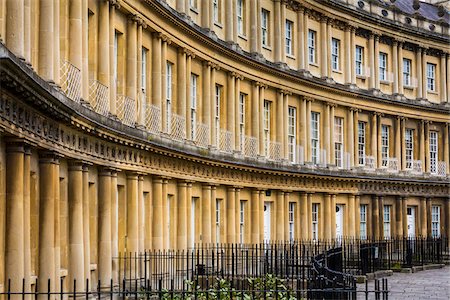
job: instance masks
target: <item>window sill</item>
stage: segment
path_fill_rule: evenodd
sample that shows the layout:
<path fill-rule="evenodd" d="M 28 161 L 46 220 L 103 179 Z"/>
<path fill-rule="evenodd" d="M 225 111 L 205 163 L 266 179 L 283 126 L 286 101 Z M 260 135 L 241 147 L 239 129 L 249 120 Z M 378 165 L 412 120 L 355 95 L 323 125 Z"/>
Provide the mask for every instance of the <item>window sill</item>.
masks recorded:
<path fill-rule="evenodd" d="M 380 80 L 380 84 L 386 85 L 390 85 L 392 83 L 390 81 L 382 80 Z"/>
<path fill-rule="evenodd" d="M 367 79 L 367 76 L 361 75 L 356 75 L 357 80 L 358 79 L 365 80 Z"/>
<path fill-rule="evenodd" d="M 431 90 L 427 90 L 427 93 L 435 95 L 436 95 L 440 94 L 436 91 Z"/>
<path fill-rule="evenodd" d="M 198 9 L 194 7 L 190 7 L 190 11 L 196 14 L 200 14 L 199 13 Z"/>
<path fill-rule="evenodd" d="M 343 71 L 341 70 L 332 70 L 332 74 L 333 73 L 343 74 Z"/>
<path fill-rule="evenodd" d="M 215 22 L 214 25 L 222 29 L 223 29 L 223 25 L 221 23 Z"/>
<path fill-rule="evenodd" d="M 290 54 L 286 54 L 286 56 L 287 58 L 295 60 L 296 58 L 296 57 Z"/>
<path fill-rule="evenodd" d="M 312 66 L 319 68 L 319 65 L 317 63 L 309 62 L 309 65 Z"/>
<path fill-rule="evenodd" d="M 246 36 L 245 35 L 239 34 L 238 37 L 246 41 L 248 40 Z"/>
<path fill-rule="evenodd" d="M 262 45 L 262 48 L 269 51 L 272 51 L 272 48 L 270 46 L 266 45 Z"/>
<path fill-rule="evenodd" d="M 411 90 L 411 91 L 415 89 L 415 87 L 413 86 L 403 86 L 404 89 Z"/>

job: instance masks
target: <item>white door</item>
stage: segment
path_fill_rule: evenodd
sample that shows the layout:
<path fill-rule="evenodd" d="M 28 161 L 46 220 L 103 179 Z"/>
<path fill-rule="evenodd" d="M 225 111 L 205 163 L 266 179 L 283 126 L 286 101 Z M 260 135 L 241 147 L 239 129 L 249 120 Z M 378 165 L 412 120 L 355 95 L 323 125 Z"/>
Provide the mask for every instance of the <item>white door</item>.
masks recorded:
<path fill-rule="evenodd" d="M 269 202 L 264 202 L 264 242 L 266 242 L 270 241 L 271 229 L 270 231 L 271 225 L 271 203 Z"/>
<path fill-rule="evenodd" d="M 337 238 L 341 238 L 344 234 L 343 229 L 343 218 L 344 206 L 342 205 L 336 205 L 336 236 Z"/>
<path fill-rule="evenodd" d="M 408 207 L 407 210 L 407 216 L 408 232 L 408 237 L 415 237 L 415 208 L 413 207 Z"/>

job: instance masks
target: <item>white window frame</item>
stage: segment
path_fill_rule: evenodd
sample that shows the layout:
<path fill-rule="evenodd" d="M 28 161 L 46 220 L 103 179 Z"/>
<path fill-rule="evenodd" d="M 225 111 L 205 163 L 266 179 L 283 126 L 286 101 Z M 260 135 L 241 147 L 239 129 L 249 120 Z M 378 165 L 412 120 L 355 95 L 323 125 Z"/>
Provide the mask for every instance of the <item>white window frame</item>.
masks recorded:
<path fill-rule="evenodd" d="M 286 50 L 286 54 L 288 55 L 292 55 L 293 53 L 293 42 L 292 44 L 293 38 L 293 30 L 292 32 L 293 26 L 293 22 L 289 20 L 286 20 L 285 25 L 285 36 Z"/>
<path fill-rule="evenodd" d="M 363 76 L 364 74 L 363 75 L 364 67 L 363 69 L 364 63 L 364 47 L 356 45 L 355 50 L 355 74 L 358 76 Z"/>
<path fill-rule="evenodd" d="M 438 132 L 436 131 L 430 131 L 429 134 L 429 145 L 430 165 L 430 173 L 435 174 L 437 174 L 438 170 Z"/>
<path fill-rule="evenodd" d="M 319 236 L 319 204 L 317 203 L 312 203 L 312 220 L 312 224 L 311 228 L 312 232 L 311 232 L 313 241 L 318 240 Z"/>
<path fill-rule="evenodd" d="M 145 96 L 147 88 L 147 59 L 148 49 L 147 49 L 143 47 L 141 49 L 142 60 L 141 63 L 141 91 Z"/>
<path fill-rule="evenodd" d="M 240 215 L 239 226 L 239 240 L 241 244 L 243 244 L 245 239 L 245 202 L 247 201 L 240 200 L 240 212 L 239 217 Z"/>
<path fill-rule="evenodd" d="M 389 161 L 389 126 L 385 125 L 382 125 L 381 128 L 381 141 L 382 167 L 388 167 Z"/>
<path fill-rule="evenodd" d="M 261 40 L 262 46 L 264 46 L 268 47 L 269 45 L 269 11 L 263 8 L 261 10 Z"/>
<path fill-rule="evenodd" d="M 407 87 L 410 87 L 411 85 L 411 69 L 412 63 L 411 59 L 405 58 L 403 58 L 403 85 Z"/>
<path fill-rule="evenodd" d="M 244 12 L 245 12 L 244 8 L 245 4 L 245 0 L 237 0 L 236 5 L 236 9 L 237 27 L 237 31 L 238 35 L 242 36 L 246 34 L 245 33 L 244 26 L 245 26 L 244 21 Z"/>
<path fill-rule="evenodd" d="M 320 113 L 315 112 L 311 112 L 311 159 L 313 164 L 318 164 L 320 161 Z"/>
<path fill-rule="evenodd" d="M 437 238 L 440 237 L 441 234 L 440 229 L 440 206 L 434 205 L 432 205 L 431 210 L 431 233 L 433 238 Z"/>
<path fill-rule="evenodd" d="M 288 220 L 289 224 L 288 228 L 289 232 L 289 240 L 291 241 L 295 240 L 295 202 L 289 202 L 288 213 Z"/>
<path fill-rule="evenodd" d="M 389 205 L 384 205 L 383 208 L 383 235 L 385 239 L 390 238 L 391 236 L 391 206 Z"/>
<path fill-rule="evenodd" d="M 339 71 L 340 69 L 339 54 L 340 56 L 340 40 L 335 38 L 332 38 L 331 41 L 331 54 L 332 70 L 335 71 Z"/>
<path fill-rule="evenodd" d="M 358 162 L 359 166 L 365 166 L 366 154 L 366 123 L 361 121 L 358 121 L 358 156 L 359 160 Z"/>
<path fill-rule="evenodd" d="M 191 89 L 190 93 L 191 97 L 190 106 L 190 117 L 189 115 L 191 122 L 191 139 L 195 141 L 196 135 L 196 130 L 197 120 L 196 116 L 197 112 L 197 87 L 198 77 L 195 73 L 191 73 Z"/>
<path fill-rule="evenodd" d="M 296 107 L 290 106 L 288 106 L 288 153 L 289 161 L 293 163 L 295 163 L 296 155 L 296 133 L 297 127 L 296 129 L 297 116 Z"/>
<path fill-rule="evenodd" d="M 221 100 L 222 86 L 216 84 L 215 87 L 215 104 L 214 119 L 214 123 L 216 135 L 216 145 L 219 145 L 220 141 L 220 108 Z"/>
<path fill-rule="evenodd" d="M 436 64 L 428 63 L 426 64 L 427 68 L 426 72 L 427 71 L 426 75 L 427 81 L 427 91 L 431 91 L 432 92 L 436 91 L 436 82 L 435 78 L 436 72 Z"/>
<path fill-rule="evenodd" d="M 215 215 L 216 221 L 215 219 L 216 231 L 216 243 L 219 244 L 220 242 L 220 232 L 221 226 L 220 228 L 221 214 L 221 201 L 220 199 L 216 199 L 216 208 Z"/>
<path fill-rule="evenodd" d="M 173 65 L 168 60 L 166 63 L 166 128 L 167 128 L 169 132 L 171 127 L 172 105 L 172 75 Z"/>
<path fill-rule="evenodd" d="M 379 80 L 382 81 L 387 81 L 387 67 L 388 69 L 387 60 L 387 54 L 383 52 L 379 52 Z"/>
<path fill-rule="evenodd" d="M 367 239 L 367 205 L 365 204 L 361 204 L 360 207 L 360 239 L 365 240 Z"/>
<path fill-rule="evenodd" d="M 343 166 L 343 156 L 344 152 L 343 149 L 344 145 L 343 132 L 343 118 L 339 117 L 335 117 L 334 120 L 334 134 L 335 162 L 337 167 L 342 168 Z"/>
<path fill-rule="evenodd" d="M 315 64 L 316 62 L 316 41 L 317 35 L 316 31 L 309 29 L 308 32 L 308 63 L 311 64 Z"/>
<path fill-rule="evenodd" d="M 189 0 L 189 5 L 190 9 L 197 10 L 197 0 Z"/>
<path fill-rule="evenodd" d="M 409 128 L 405 129 L 405 145 L 406 169 L 411 169 L 413 168 L 413 164 L 414 144 L 414 130 L 412 129 L 407 129 Z"/>
<path fill-rule="evenodd" d="M 240 151 L 244 151 L 245 128 L 245 108 L 246 98 L 247 94 L 241 93 L 239 95 L 239 105 L 238 109 L 239 109 L 238 113 L 239 123 L 239 139 Z"/>
<path fill-rule="evenodd" d="M 271 123 L 271 102 L 267 100 L 264 100 L 264 105 L 263 109 L 264 113 L 263 118 L 263 125 L 264 137 L 263 135 L 264 141 L 264 152 L 265 156 L 269 156 L 270 133 Z"/>

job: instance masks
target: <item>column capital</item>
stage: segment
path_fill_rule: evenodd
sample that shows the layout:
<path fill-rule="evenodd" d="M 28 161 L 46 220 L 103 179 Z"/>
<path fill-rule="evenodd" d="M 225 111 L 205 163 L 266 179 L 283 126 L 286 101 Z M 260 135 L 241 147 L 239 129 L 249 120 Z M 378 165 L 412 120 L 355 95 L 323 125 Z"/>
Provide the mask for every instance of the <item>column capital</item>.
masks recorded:
<path fill-rule="evenodd" d="M 120 0 L 107 0 L 105 1 L 109 2 L 110 6 L 116 8 L 116 9 L 120 9 L 121 5 Z"/>
<path fill-rule="evenodd" d="M 39 152 L 39 163 L 48 163 L 55 164 L 59 165 L 59 161 L 62 156 L 62 155 L 53 151 L 51 151 L 45 150 L 47 151 L 43 151 Z"/>
<path fill-rule="evenodd" d="M 326 102 L 326 105 L 330 107 L 330 108 L 332 107 L 336 108 L 334 107 L 338 107 L 338 104 L 331 102 Z"/>
<path fill-rule="evenodd" d="M 384 113 L 378 112 L 373 112 L 373 116 L 382 117 L 384 116 Z"/>
<path fill-rule="evenodd" d="M 5 140 L 6 148 L 6 153 L 11 153 L 16 152 L 21 153 L 25 153 L 25 149 L 27 144 L 24 139 L 16 138 L 8 138 Z"/>
<path fill-rule="evenodd" d="M 310 102 L 314 102 L 316 100 L 314 98 L 307 96 L 303 96 L 303 99 L 306 101 Z"/>
<path fill-rule="evenodd" d="M 110 177 L 112 175 L 113 169 L 109 167 L 105 166 L 99 166 L 98 169 L 98 176 L 108 176 Z M 127 177 L 128 179 L 128 175 L 127 173 Z"/>
<path fill-rule="evenodd" d="M 329 22 L 329 20 L 330 18 L 325 15 L 321 15 L 320 18 L 320 23 L 325 23 Z"/>
<path fill-rule="evenodd" d="M 228 186 L 227 189 L 227 191 L 234 192 L 235 191 L 235 187 L 233 186 Z"/>
<path fill-rule="evenodd" d="M 71 171 L 83 171 L 83 169 L 84 165 L 85 165 L 83 161 L 81 160 L 70 159 L 68 162 L 68 170 Z"/>
<path fill-rule="evenodd" d="M 350 107 L 349 110 L 353 112 L 360 112 L 363 110 L 354 107 Z"/>
<path fill-rule="evenodd" d="M 208 183 L 202 183 L 202 189 L 207 190 L 211 190 L 211 185 Z"/>
<path fill-rule="evenodd" d="M 133 179 L 138 180 L 139 172 L 131 171 L 127 172 L 126 173 L 126 178 L 129 179 Z"/>

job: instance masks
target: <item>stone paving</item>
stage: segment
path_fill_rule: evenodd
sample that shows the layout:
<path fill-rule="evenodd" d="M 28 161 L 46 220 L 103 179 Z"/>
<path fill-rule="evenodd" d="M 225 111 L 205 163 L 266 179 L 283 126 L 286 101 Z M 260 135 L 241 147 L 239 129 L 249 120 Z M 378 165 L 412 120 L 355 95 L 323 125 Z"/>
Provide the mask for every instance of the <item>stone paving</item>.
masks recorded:
<path fill-rule="evenodd" d="M 431 270 L 421 271 L 414 273 L 395 273 L 391 276 L 387 277 L 389 293 L 388 298 L 390 300 L 405 299 L 409 300 L 436 299 L 450 299 L 450 265 L 443 268 Z M 365 284 L 358 284 L 358 291 L 365 291 Z M 374 291 L 374 281 L 369 281 L 369 290 Z M 365 294 L 362 292 L 358 292 L 358 299 L 365 299 Z M 375 299 L 374 293 L 370 293 L 369 299 Z M 381 287 L 381 279 L 380 281 L 380 289 Z M 383 299 L 381 295 L 379 299 Z"/>

